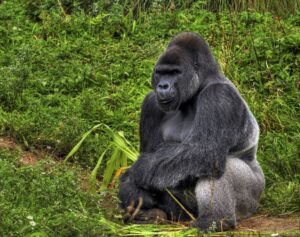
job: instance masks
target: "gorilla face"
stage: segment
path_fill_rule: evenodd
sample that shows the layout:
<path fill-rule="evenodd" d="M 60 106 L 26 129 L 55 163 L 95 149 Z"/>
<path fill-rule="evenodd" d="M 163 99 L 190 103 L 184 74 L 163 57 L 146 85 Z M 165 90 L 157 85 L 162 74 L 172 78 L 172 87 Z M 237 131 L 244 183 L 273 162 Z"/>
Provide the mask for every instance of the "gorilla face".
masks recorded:
<path fill-rule="evenodd" d="M 155 92 L 157 101 L 161 109 L 165 112 L 178 109 L 181 104 L 186 101 L 194 95 L 199 88 L 200 82 L 199 78 L 193 65 L 192 59 L 189 57 L 188 52 L 186 52 L 177 46 L 173 46 L 168 48 L 166 52 L 162 55 L 155 66 L 152 76 L 152 82 L 153 88 Z"/>
<path fill-rule="evenodd" d="M 157 101 L 161 109 L 165 112 L 178 109 L 182 104 L 195 97 L 195 94 L 208 83 L 209 80 L 219 78 L 219 70 L 218 65 L 210 51 L 208 44 L 199 35 L 192 33 L 182 33 L 173 38 L 164 54 L 160 58 L 155 66 L 152 76 L 152 84 L 156 95 Z"/>

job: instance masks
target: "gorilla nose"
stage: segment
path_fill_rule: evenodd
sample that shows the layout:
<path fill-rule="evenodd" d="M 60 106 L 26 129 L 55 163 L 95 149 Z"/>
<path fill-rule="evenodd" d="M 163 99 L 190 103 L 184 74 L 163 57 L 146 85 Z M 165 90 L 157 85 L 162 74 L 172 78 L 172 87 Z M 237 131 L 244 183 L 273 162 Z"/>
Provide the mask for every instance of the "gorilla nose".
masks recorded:
<path fill-rule="evenodd" d="M 159 82 L 157 86 L 157 92 L 160 93 L 165 93 L 169 91 L 170 89 L 170 83 L 166 81 L 164 82 Z"/>

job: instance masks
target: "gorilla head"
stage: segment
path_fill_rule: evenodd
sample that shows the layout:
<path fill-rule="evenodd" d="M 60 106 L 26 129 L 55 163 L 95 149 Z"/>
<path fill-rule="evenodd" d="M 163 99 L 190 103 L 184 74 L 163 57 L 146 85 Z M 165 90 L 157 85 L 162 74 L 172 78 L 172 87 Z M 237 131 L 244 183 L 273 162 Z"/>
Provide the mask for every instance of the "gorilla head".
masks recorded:
<path fill-rule="evenodd" d="M 217 78 L 217 74 L 219 73 L 218 65 L 213 57 L 207 44 L 199 35 L 192 33 L 181 33 L 172 40 L 168 46 L 166 51 L 159 59 L 154 68 L 152 76 L 152 83 L 156 96 L 158 104 L 163 111 L 169 111 L 178 109 L 182 103 L 184 103 L 194 96 L 199 89 L 205 85 L 206 81 L 209 77 L 213 78 Z"/>

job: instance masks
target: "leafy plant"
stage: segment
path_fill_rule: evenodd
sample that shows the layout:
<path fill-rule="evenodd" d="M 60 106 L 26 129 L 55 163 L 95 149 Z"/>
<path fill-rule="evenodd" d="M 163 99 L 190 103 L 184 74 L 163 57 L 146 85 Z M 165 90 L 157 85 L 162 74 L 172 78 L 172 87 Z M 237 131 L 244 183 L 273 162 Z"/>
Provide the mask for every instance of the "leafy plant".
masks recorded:
<path fill-rule="evenodd" d="M 97 163 L 92 172 L 89 179 L 90 183 L 90 190 L 95 192 L 96 188 L 96 182 L 97 172 L 99 171 L 103 158 L 107 152 L 112 147 L 112 154 L 107 160 L 106 167 L 104 171 L 102 184 L 101 187 L 102 189 L 107 188 L 109 184 L 112 180 L 114 172 L 117 172 L 115 178 L 117 178 L 124 169 L 127 168 L 127 164 L 128 158 L 132 162 L 136 161 L 138 153 L 133 146 L 129 143 L 125 137 L 123 132 L 116 133 L 110 128 L 106 125 L 102 124 L 98 124 L 85 133 L 83 135 L 79 142 L 77 143 L 69 153 L 64 160 L 65 163 L 68 159 L 76 153 L 84 141 L 92 132 L 99 128 L 101 128 L 112 140 L 110 146 L 102 153 L 97 162 Z"/>

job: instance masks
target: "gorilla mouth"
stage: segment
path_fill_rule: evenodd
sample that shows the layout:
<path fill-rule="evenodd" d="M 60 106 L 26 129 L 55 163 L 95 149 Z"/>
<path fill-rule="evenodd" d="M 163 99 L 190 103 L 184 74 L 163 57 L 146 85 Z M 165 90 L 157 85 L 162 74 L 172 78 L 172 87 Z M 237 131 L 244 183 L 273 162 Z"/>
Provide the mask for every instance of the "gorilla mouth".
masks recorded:
<path fill-rule="evenodd" d="M 175 100 L 173 98 L 170 98 L 166 99 L 160 99 L 159 102 L 161 104 L 166 105 L 171 103 Z"/>
<path fill-rule="evenodd" d="M 178 99 L 177 101 L 176 93 L 175 95 L 161 96 L 157 93 L 156 94 L 156 99 L 158 104 L 162 111 L 168 111 L 175 110 L 178 104 Z"/>

